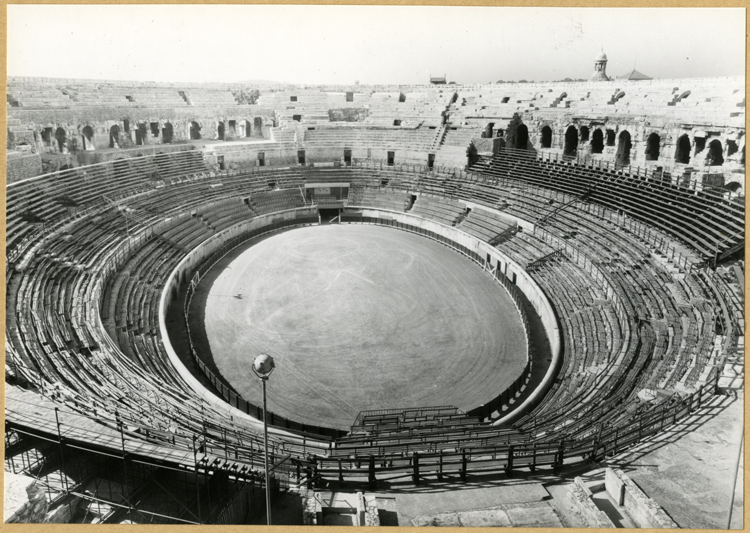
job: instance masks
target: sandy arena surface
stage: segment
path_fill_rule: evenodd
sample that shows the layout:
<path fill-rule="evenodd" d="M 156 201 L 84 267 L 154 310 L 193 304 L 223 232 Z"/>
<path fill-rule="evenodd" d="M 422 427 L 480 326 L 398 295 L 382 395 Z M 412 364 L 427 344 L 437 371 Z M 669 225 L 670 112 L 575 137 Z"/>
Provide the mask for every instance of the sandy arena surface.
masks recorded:
<path fill-rule="evenodd" d="M 438 242 L 391 228 L 362 225 L 331 225 L 300 228 L 267 238 L 241 253 L 213 282 L 206 301 L 204 323 L 213 358 L 223 376 L 251 403 L 261 404 L 261 387 L 251 370 L 251 362 L 262 350 L 274 356 L 277 368 L 269 380 L 269 410 L 299 422 L 348 429 L 360 410 L 447 405 L 469 410 L 494 398 L 515 379 L 524 367 L 525 338 L 521 320 L 507 292 L 482 268 Z"/>

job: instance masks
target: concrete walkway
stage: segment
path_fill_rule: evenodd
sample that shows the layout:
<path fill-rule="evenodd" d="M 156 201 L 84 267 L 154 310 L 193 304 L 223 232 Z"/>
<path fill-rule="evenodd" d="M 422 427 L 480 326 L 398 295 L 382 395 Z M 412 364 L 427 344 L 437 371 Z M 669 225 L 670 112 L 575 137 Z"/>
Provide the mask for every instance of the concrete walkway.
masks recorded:
<path fill-rule="evenodd" d="M 669 515 L 683 528 L 700 529 L 727 529 L 729 512 L 743 427 L 743 401 L 724 396 L 715 396 L 697 416 L 666 430 L 655 438 L 608 461 L 608 465 L 620 468 L 650 497 L 660 504 Z M 742 528 L 743 501 L 742 484 L 743 469 L 740 467 L 738 488 L 734 497 L 733 527 Z"/>

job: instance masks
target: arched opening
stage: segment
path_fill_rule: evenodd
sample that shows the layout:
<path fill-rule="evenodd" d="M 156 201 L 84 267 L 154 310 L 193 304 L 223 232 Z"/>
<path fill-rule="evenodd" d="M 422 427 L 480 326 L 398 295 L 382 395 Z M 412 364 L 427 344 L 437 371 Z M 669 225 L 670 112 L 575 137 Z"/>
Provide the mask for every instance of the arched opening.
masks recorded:
<path fill-rule="evenodd" d="M 217 133 L 217 137 L 220 141 L 225 139 L 225 125 L 223 121 L 218 122 Z"/>
<path fill-rule="evenodd" d="M 541 131 L 541 148 L 550 148 L 552 144 L 552 129 L 548 126 L 544 126 Z"/>
<path fill-rule="evenodd" d="M 682 164 L 688 164 L 690 161 L 691 145 L 690 140 L 687 134 L 684 134 L 677 139 L 676 147 L 675 162 Z"/>
<path fill-rule="evenodd" d="M 604 137 L 603 133 L 601 129 L 595 129 L 592 135 L 591 146 L 591 150 L 592 154 L 600 154 L 603 152 L 604 142 Z"/>
<path fill-rule="evenodd" d="M 723 148 L 721 143 L 718 139 L 714 139 L 709 143 L 708 152 L 706 159 L 706 164 L 710 166 L 718 166 L 723 165 L 724 160 L 723 155 Z"/>
<path fill-rule="evenodd" d="M 136 141 L 136 145 L 144 145 L 146 141 L 148 132 L 147 127 L 145 123 L 138 123 L 135 131 Z"/>
<path fill-rule="evenodd" d="M 730 192 L 735 193 L 736 193 L 742 189 L 742 184 L 738 182 L 731 182 L 724 185 L 724 189 Z"/>
<path fill-rule="evenodd" d="M 606 145 L 609 146 L 614 146 L 615 144 L 615 134 L 614 130 L 610 129 L 606 129 Z"/>
<path fill-rule="evenodd" d="M 252 127 L 251 123 L 247 120 L 242 120 L 239 125 L 239 137 L 246 138 L 251 137 L 252 131 Z"/>
<path fill-rule="evenodd" d="M 626 130 L 623 130 L 618 137 L 618 145 L 616 155 L 616 166 L 622 167 L 630 165 L 630 151 L 632 146 L 630 133 Z"/>
<path fill-rule="evenodd" d="M 92 151 L 96 148 L 93 143 L 94 131 L 90 126 L 85 126 L 82 130 L 82 143 L 84 151 Z"/>
<path fill-rule="evenodd" d="M 109 148 L 119 148 L 120 142 L 119 136 L 120 134 L 120 128 L 118 125 L 114 125 L 110 128 L 109 135 Z"/>
<path fill-rule="evenodd" d="M 695 155 L 699 154 L 701 152 L 705 149 L 706 144 L 706 140 L 705 136 L 699 135 L 695 135 L 694 138 Z"/>
<path fill-rule="evenodd" d="M 566 129 L 565 136 L 565 141 L 564 146 L 563 155 L 567 157 L 575 157 L 577 152 L 578 140 L 578 132 L 576 128 L 571 125 Z"/>
<path fill-rule="evenodd" d="M 467 166 L 469 167 L 475 164 L 479 159 L 478 153 L 476 147 L 473 142 L 472 142 L 467 149 L 466 156 L 467 154 Z"/>
<path fill-rule="evenodd" d="M 490 122 L 492 123 L 488 123 L 485 127 L 485 129 L 482 135 L 482 138 L 493 138 L 493 135 L 494 123 Z"/>
<path fill-rule="evenodd" d="M 66 151 L 67 137 L 66 133 L 64 129 L 59 126 L 55 132 L 55 139 L 57 140 L 58 146 L 59 151 L 63 153 Z"/>
<path fill-rule="evenodd" d="M 589 128 L 586 126 L 581 126 L 580 129 L 580 141 L 581 143 L 590 141 L 589 140 L 589 134 L 590 136 Z"/>
<path fill-rule="evenodd" d="M 201 127 L 200 126 L 197 122 L 193 121 L 190 124 L 189 132 L 189 136 L 191 140 L 197 140 L 201 138 L 200 131 Z"/>
<path fill-rule="evenodd" d="M 254 136 L 258 137 L 262 137 L 263 135 L 262 131 L 263 123 L 263 118 L 261 117 L 254 117 L 253 124 L 253 132 Z"/>
<path fill-rule="evenodd" d="M 167 122 L 162 129 L 162 143 L 168 144 L 172 142 L 174 134 L 173 127 L 171 123 Z"/>
<path fill-rule="evenodd" d="M 45 146 L 52 146 L 52 142 L 53 130 L 51 127 L 47 127 L 42 130 L 41 135 L 42 140 Z"/>
<path fill-rule="evenodd" d="M 656 133 L 652 133 L 648 136 L 647 141 L 646 151 L 645 153 L 647 161 L 654 161 L 658 160 L 660 153 L 660 136 Z"/>
<path fill-rule="evenodd" d="M 516 142 L 515 149 L 528 150 L 528 145 L 529 135 L 527 126 L 524 124 L 520 124 L 517 129 L 516 136 Z"/>
<path fill-rule="evenodd" d="M 728 140 L 726 141 L 727 147 L 727 157 L 731 156 L 738 152 L 738 146 L 736 141 L 732 140 Z"/>

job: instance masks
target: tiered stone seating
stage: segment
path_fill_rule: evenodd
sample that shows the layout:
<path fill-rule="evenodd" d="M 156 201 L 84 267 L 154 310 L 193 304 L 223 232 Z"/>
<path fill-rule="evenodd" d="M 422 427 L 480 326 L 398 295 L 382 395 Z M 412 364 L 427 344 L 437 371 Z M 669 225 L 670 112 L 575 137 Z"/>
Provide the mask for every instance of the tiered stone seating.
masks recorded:
<path fill-rule="evenodd" d="M 351 432 L 348 436 L 338 439 L 336 448 L 332 450 L 331 457 L 343 457 L 347 458 L 366 457 L 372 454 L 395 456 L 401 454 L 408 454 L 414 451 L 428 451 L 450 450 L 459 447 L 490 447 L 497 444 L 507 444 L 511 439 L 515 442 L 522 442 L 527 439 L 515 430 L 502 430 L 482 424 L 478 418 L 467 415 L 456 408 L 444 407 L 424 409 L 386 410 L 382 412 L 361 413 L 357 423 L 351 427 Z"/>
<path fill-rule="evenodd" d="M 168 227 L 162 227 L 158 230 L 161 238 L 165 239 L 179 247 L 185 250 L 191 250 L 215 233 L 209 226 L 194 218 L 183 217 L 175 223 L 170 223 Z"/>
<path fill-rule="evenodd" d="M 418 196 L 412 207 L 409 211 L 411 214 L 428 217 L 450 226 L 455 226 L 459 217 L 466 212 L 466 207 L 455 200 L 444 199 L 436 196 L 430 196 L 423 194 Z"/>
<path fill-rule="evenodd" d="M 65 87 L 79 106 L 94 105 L 106 105 L 152 107 L 183 107 L 188 105 L 185 99 L 181 96 L 176 88 L 151 84 L 130 84 L 126 82 L 116 83 L 84 84 Z"/>
<path fill-rule="evenodd" d="M 234 106 L 238 104 L 232 92 L 228 89 L 199 88 L 191 88 L 186 91 L 186 96 L 190 105 L 195 106 Z"/>
<path fill-rule="evenodd" d="M 54 108 L 67 107 L 71 104 L 69 95 L 63 92 L 53 84 L 37 84 L 9 81 L 7 89 L 8 105 L 12 107 L 33 108 Z"/>
<path fill-rule="evenodd" d="M 363 206 L 381 208 L 396 211 L 403 212 L 408 204 L 408 197 L 405 193 L 387 189 L 382 189 L 375 187 L 358 187 L 356 186 L 349 189 L 348 206 Z"/>
<path fill-rule="evenodd" d="M 257 215 L 249 206 L 239 199 L 233 199 L 218 202 L 206 207 L 202 207 L 198 212 L 197 217 L 217 232 L 219 232 L 237 223 Z"/>
<path fill-rule="evenodd" d="M 420 128 L 415 129 L 397 128 L 318 128 L 306 131 L 304 138 L 304 144 L 313 146 L 317 145 L 351 147 L 379 147 L 392 150 L 429 151 L 436 145 L 437 128 Z"/>
<path fill-rule="evenodd" d="M 262 447 L 258 426 L 231 416 L 200 399 L 174 370 L 159 341 L 158 302 L 163 282 L 189 249 L 216 232 L 254 216 L 305 206 L 302 187 L 307 183 L 349 183 L 349 205 L 405 212 L 413 192 L 419 193 L 411 213 L 442 222 L 486 240 L 512 216 L 522 221 L 523 230 L 498 244 L 498 249 L 523 265 L 549 298 L 561 326 L 564 354 L 561 372 L 541 405 L 508 428 L 491 427 L 463 416 L 401 417 L 395 424 L 383 419 L 340 441 L 333 454 L 322 437 L 305 440 L 273 433 L 272 452 L 306 462 L 308 453 L 358 460 L 368 455 L 395 462 L 405 454 L 463 449 L 476 454 L 507 454 L 510 445 L 548 445 L 564 439 L 573 450 L 589 442 L 600 423 L 615 429 L 654 407 L 637 399 L 643 388 L 684 393 L 707 381 L 730 336 L 715 334 L 717 315 L 727 324 L 736 323 L 738 308 L 727 299 L 725 286 L 710 272 L 676 263 L 660 251 L 671 244 L 668 232 L 646 233 L 646 225 L 616 211 L 623 207 L 610 198 L 628 177 L 601 178 L 596 184 L 610 191 L 605 201 L 579 199 L 587 180 L 576 176 L 573 167 L 546 165 L 520 158 L 512 164 L 499 159 L 481 167 L 482 173 L 442 172 L 375 165 L 344 168 L 264 168 L 245 173 L 170 170 L 162 160 L 144 159 L 87 167 L 10 185 L 8 192 L 9 239 L 17 250 L 25 237 L 24 260 L 7 269 L 7 366 L 9 374 L 29 381 L 43 393 L 114 429 L 121 420 L 128 426 L 127 439 L 191 450 L 194 435 L 202 435 L 202 453 L 224 457 L 228 449 L 239 464 L 258 464 Z M 694 195 L 683 203 L 709 219 L 707 206 L 716 207 L 711 226 L 721 221 L 720 198 Z M 47 231 L 35 227 L 30 212 L 49 223 Z M 675 186 L 673 208 L 688 194 Z M 188 170 L 199 168 L 192 155 L 185 156 Z M 166 180 L 148 177 L 154 171 L 172 176 Z M 473 207 L 466 217 L 465 201 L 494 211 Z M 559 172 L 556 186 L 544 172 Z M 723 214 L 734 221 L 741 208 Z M 702 252 L 683 246 L 684 254 Z M 103 198 L 117 199 L 120 208 Z"/>
<path fill-rule="evenodd" d="M 705 259 L 710 258 L 744 239 L 744 212 L 738 201 L 725 199 L 721 196 L 706 192 L 699 193 L 682 187 L 644 179 L 617 172 L 555 161 L 544 161 L 534 158 L 522 157 L 518 152 L 504 151 L 493 159 L 488 168 L 477 167 L 483 174 L 501 179 L 511 178 L 519 183 L 526 183 L 579 196 L 587 192 L 592 193 L 591 200 L 611 209 L 620 210 L 637 219 L 647 223 L 698 250 Z M 722 227 L 722 220 L 727 226 Z"/>
<path fill-rule="evenodd" d="M 8 257 L 14 259 L 23 252 L 25 245 L 30 243 L 31 239 L 89 211 L 106 208 L 110 201 L 116 201 L 120 198 L 152 190 L 158 185 L 156 179 L 172 179 L 179 175 L 201 173 L 207 170 L 199 152 L 183 151 L 128 159 L 62 171 L 22 181 L 9 188 L 7 198 L 7 243 Z"/>
<path fill-rule="evenodd" d="M 483 87 L 457 88 L 458 100 L 450 106 L 451 123 L 455 125 L 472 124 L 483 127 L 488 122 L 499 116 L 510 116 L 515 112 L 531 109 L 542 109 L 550 116 L 558 108 L 584 116 L 598 116 L 612 114 L 638 116 L 663 116 L 691 122 L 741 126 L 744 120 L 744 80 L 740 78 L 728 78 L 720 80 L 708 78 L 689 79 L 664 79 L 644 81 L 613 80 L 608 82 L 563 82 L 507 83 Z"/>
<path fill-rule="evenodd" d="M 251 198 L 251 206 L 254 211 L 259 214 L 264 214 L 296 208 L 305 206 L 305 200 L 300 190 L 296 189 L 284 189 L 272 191 L 255 193 Z"/>
<path fill-rule="evenodd" d="M 466 148 L 473 138 L 478 138 L 482 136 L 483 130 L 479 128 L 459 128 L 451 127 L 447 129 L 446 134 L 442 142 L 443 145 L 448 146 L 452 146 Z"/>
<path fill-rule="evenodd" d="M 489 242 L 495 237 L 518 225 L 516 223 L 491 211 L 482 209 L 473 209 L 465 219 L 460 224 L 460 229 L 467 232 L 484 241 Z"/>

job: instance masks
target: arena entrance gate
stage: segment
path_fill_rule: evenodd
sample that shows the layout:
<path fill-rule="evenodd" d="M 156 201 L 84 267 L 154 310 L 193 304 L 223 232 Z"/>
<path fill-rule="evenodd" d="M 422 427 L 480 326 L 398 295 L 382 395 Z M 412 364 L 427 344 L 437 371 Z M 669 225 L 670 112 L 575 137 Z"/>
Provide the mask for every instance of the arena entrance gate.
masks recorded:
<path fill-rule="evenodd" d="M 327 208 L 319 207 L 319 213 L 320 225 L 339 223 L 340 221 L 339 216 L 342 210 L 339 208 Z"/>

